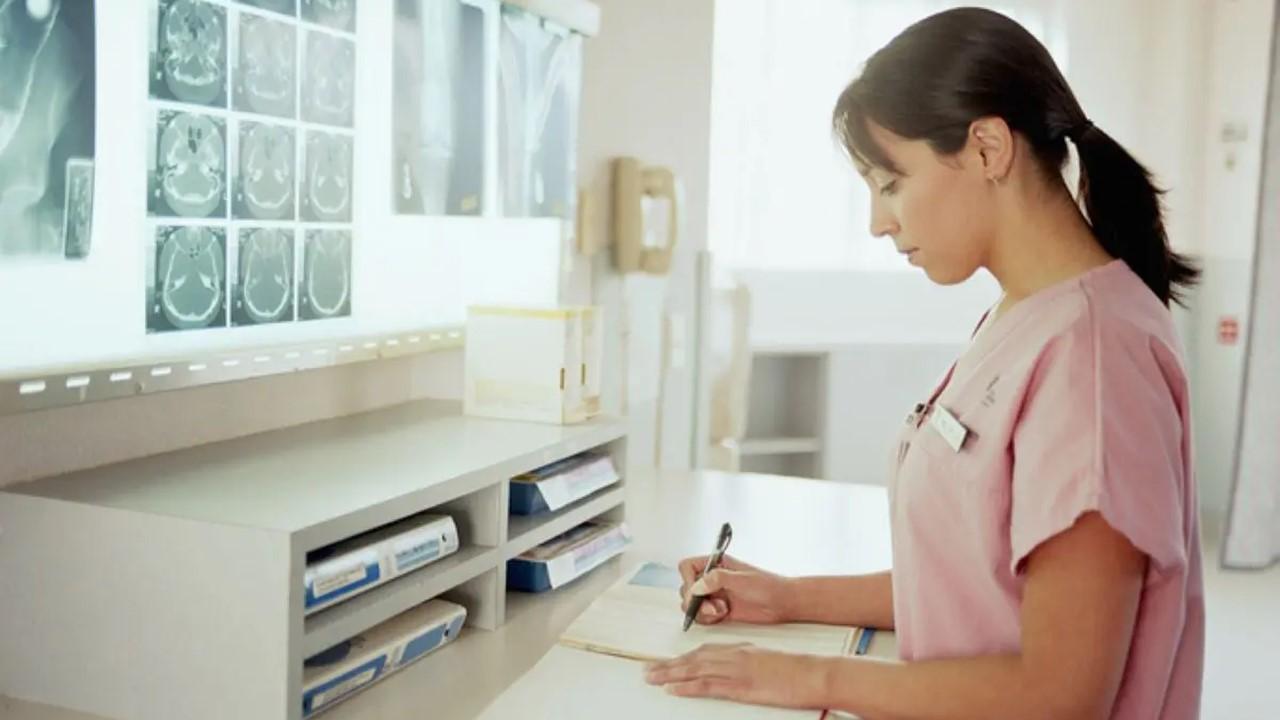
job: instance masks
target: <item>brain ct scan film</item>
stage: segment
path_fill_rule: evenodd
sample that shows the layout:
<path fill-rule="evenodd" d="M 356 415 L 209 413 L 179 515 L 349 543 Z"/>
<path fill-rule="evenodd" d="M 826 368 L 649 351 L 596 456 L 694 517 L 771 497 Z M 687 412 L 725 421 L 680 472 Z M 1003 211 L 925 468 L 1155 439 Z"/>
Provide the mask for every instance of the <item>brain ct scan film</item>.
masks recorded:
<path fill-rule="evenodd" d="M 351 315 L 351 233 L 346 230 L 307 230 L 306 235 L 302 273 L 298 282 L 299 319 L 306 320 L 341 317 Z"/>
<path fill-rule="evenodd" d="M 168 110 L 159 110 L 152 128 L 151 157 L 149 180 L 149 210 L 153 215 L 193 218 L 226 217 L 226 162 L 227 156 L 225 119 L 206 115 Z"/>
<path fill-rule="evenodd" d="M 272 220 L 295 220 L 296 155 L 295 150 L 295 130 L 291 127 L 242 120 L 239 127 L 238 152 L 233 194 L 233 217 L 241 219 Z"/>
<path fill-rule="evenodd" d="M 350 40 L 320 31 L 307 31 L 305 35 L 302 84 L 302 119 L 308 122 L 343 127 L 352 127 L 354 123 L 355 79 L 355 44 Z"/>
<path fill-rule="evenodd" d="M 237 50 L 234 56 L 233 74 L 233 110 L 289 118 L 295 118 L 298 75 L 297 68 L 297 30 L 294 24 L 262 15 L 241 13 L 238 24 Z"/>
<path fill-rule="evenodd" d="M 233 301 L 231 320 L 234 326 L 263 324 L 294 320 L 295 269 L 294 230 L 290 228 L 242 228 L 239 233 L 237 250 L 236 271 L 232 293 Z"/>
<path fill-rule="evenodd" d="M 148 254 L 153 264 L 148 278 L 147 299 L 147 328 L 149 332 L 160 332 L 198 329 L 225 325 L 227 285 L 226 262 L 226 233 L 221 227 L 193 226 L 162 226 L 157 228 L 153 253 Z"/>
<path fill-rule="evenodd" d="M 239 3 L 260 9 L 282 14 L 292 17 L 296 16 L 298 11 L 297 4 L 297 0 L 238 0 Z"/>
<path fill-rule="evenodd" d="M 323 222 L 350 222 L 351 216 L 353 142 L 350 136 L 313 131 L 309 131 L 306 136 L 304 171 L 300 191 L 303 220 Z"/>
<path fill-rule="evenodd" d="M 355 32 L 356 28 L 355 21 L 356 0 L 301 0 L 301 15 L 303 20 L 325 26 L 333 29 L 351 33 Z"/>
<path fill-rule="evenodd" d="M 146 236 L 154 246 L 147 256 L 147 332 L 257 326 L 351 316 L 357 34 L 355 0 L 148 0 L 151 45 Z M 93 166 L 70 162 L 64 174 L 69 189 L 59 230 L 67 239 L 57 250 L 72 258 L 90 250 Z M 441 190 L 466 196 L 447 201 L 478 213 L 483 160 L 483 112 L 470 111 L 448 122 L 463 126 L 454 133 L 478 158 Z M 483 44 L 483 15 L 477 11 L 471 32 Z M 477 62 L 471 79 L 462 82 L 483 85 L 483 62 Z M 455 106 L 467 106 L 466 94 Z"/>
<path fill-rule="evenodd" d="M 227 95 L 228 39 L 228 25 L 227 8 L 202 0 L 157 0 L 156 11 L 153 16 L 155 28 L 151 38 L 150 88 L 153 98 L 216 107 L 226 107 Z"/>

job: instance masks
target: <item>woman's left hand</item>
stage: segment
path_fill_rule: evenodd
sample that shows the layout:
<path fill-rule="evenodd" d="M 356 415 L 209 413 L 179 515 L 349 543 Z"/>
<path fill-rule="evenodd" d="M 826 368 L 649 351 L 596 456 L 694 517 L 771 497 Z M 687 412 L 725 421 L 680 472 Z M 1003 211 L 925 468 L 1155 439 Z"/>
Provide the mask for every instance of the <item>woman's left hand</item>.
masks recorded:
<path fill-rule="evenodd" d="M 645 680 L 651 685 L 662 685 L 667 692 L 677 696 L 718 698 L 746 703 L 771 706 L 819 709 L 823 707 L 821 660 L 814 656 L 789 654 L 764 650 L 748 644 L 707 644 L 689 653 L 668 661 L 653 663 L 646 667 Z"/>

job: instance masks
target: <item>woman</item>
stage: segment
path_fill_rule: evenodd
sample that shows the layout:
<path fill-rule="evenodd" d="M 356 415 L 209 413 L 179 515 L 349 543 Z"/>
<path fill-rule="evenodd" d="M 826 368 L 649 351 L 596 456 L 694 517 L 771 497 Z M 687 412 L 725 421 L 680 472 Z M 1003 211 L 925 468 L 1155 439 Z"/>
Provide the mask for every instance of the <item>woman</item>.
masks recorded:
<path fill-rule="evenodd" d="M 887 237 L 935 282 L 953 285 L 984 267 L 997 278 L 1005 295 L 980 324 L 972 343 L 931 396 L 911 414 L 894 455 L 891 492 L 893 571 L 860 577 L 782 578 L 733 560 L 695 584 L 705 560 L 682 562 L 683 595 L 708 595 L 699 619 L 703 623 L 805 621 L 896 629 L 903 664 L 788 655 L 742 646 L 711 646 L 647 669 L 647 680 L 679 695 L 722 697 L 751 703 L 846 710 L 865 718 L 1197 718 L 1204 642 L 1204 612 L 1186 376 L 1169 309 L 1199 273 L 1168 246 L 1157 192 L 1146 169 L 1088 119 L 1044 47 L 1014 21 L 987 10 L 961 9 L 937 14 L 909 28 L 872 57 L 835 106 L 834 125 L 872 192 L 872 232 Z M 1062 178 L 1070 141 L 1081 160 L 1078 203 Z"/>

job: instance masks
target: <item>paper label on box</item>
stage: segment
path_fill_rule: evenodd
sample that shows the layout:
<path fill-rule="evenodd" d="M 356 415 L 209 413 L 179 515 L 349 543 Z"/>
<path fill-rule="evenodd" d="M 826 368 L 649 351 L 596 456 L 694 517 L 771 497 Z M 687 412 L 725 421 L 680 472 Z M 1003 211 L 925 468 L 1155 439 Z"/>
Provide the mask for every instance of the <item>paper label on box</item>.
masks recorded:
<path fill-rule="evenodd" d="M 377 667 L 372 667 L 349 678 L 335 687 L 315 695 L 312 705 L 313 711 L 322 707 L 371 682 L 377 673 Z"/>
<path fill-rule="evenodd" d="M 580 498 L 617 481 L 619 477 L 611 462 L 608 458 L 602 458 L 592 462 L 580 469 L 581 473 L 571 473 L 568 479 L 571 494 L 576 498 Z"/>
<path fill-rule="evenodd" d="M 399 574 L 424 564 L 438 557 L 441 551 L 441 542 L 436 536 L 437 531 L 431 530 L 430 535 L 422 534 L 408 537 L 398 542 L 393 548 L 394 555 L 393 560 L 394 572 Z"/>
<path fill-rule="evenodd" d="M 605 534 L 571 551 L 546 561 L 549 581 L 553 589 L 569 582 L 606 561 L 626 547 L 630 541 L 630 536 L 625 525 L 610 530 Z"/>
<path fill-rule="evenodd" d="M 550 511 L 559 510 L 567 505 L 617 481 L 619 477 L 607 458 L 601 458 L 557 476 L 539 482 L 538 487 Z"/>
<path fill-rule="evenodd" d="M 573 551 L 573 560 L 574 574 L 579 575 L 592 569 L 610 558 L 627 545 L 630 539 L 625 526 L 621 526 Z"/>
<path fill-rule="evenodd" d="M 368 573 L 368 566 L 377 564 L 377 555 L 375 551 L 364 551 L 351 558 L 331 564 L 324 564 L 315 569 L 312 582 L 313 595 L 317 598 L 322 598 L 337 590 L 365 579 Z"/>
<path fill-rule="evenodd" d="M 549 581 L 552 588 L 557 588 L 566 583 L 576 578 L 575 565 L 573 554 L 568 553 L 551 559 L 546 562 Z"/>

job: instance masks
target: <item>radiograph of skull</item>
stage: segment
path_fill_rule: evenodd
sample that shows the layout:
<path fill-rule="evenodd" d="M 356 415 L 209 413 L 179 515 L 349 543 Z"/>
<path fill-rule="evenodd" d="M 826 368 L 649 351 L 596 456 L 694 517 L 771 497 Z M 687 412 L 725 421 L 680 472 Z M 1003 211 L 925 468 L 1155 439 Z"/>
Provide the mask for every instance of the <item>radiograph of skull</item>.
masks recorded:
<path fill-rule="evenodd" d="M 163 110 L 158 112 L 154 128 L 153 161 L 150 177 L 150 210 L 152 214 L 195 218 L 226 217 L 226 158 L 225 121 L 219 118 L 196 114 Z"/>
<path fill-rule="evenodd" d="M 351 218 L 353 140 L 348 136 L 311 131 L 307 135 L 305 153 L 305 174 L 300 191 L 303 220 L 325 222 L 348 222 Z"/>
<path fill-rule="evenodd" d="M 275 12 L 290 16 L 297 16 L 297 0 L 239 0 L 240 3 L 261 9 Z"/>
<path fill-rule="evenodd" d="M 393 167 L 394 208 L 401 214 L 479 215 L 483 178 L 484 134 L 484 13 L 479 8 L 454 0 L 397 0 L 395 17 L 393 138 L 395 157 Z"/>
<path fill-rule="evenodd" d="M 297 36 L 296 25 L 248 13 L 240 15 L 236 66 L 233 72 L 234 86 L 233 106 L 237 110 L 290 118 L 294 117 L 297 75 L 296 48 Z"/>
<path fill-rule="evenodd" d="M 235 182 L 233 213 L 236 218 L 268 220 L 294 220 L 295 171 L 294 130 L 280 126 L 246 121 L 240 125 L 239 140 L 239 160 Z"/>
<path fill-rule="evenodd" d="M 302 0 L 302 16 L 304 20 L 346 32 L 355 32 L 355 12 L 356 0 Z"/>
<path fill-rule="evenodd" d="M 158 0 L 157 26 L 153 40 L 151 64 L 151 95 L 157 98 L 225 108 L 227 93 L 227 13 L 224 8 L 201 0 Z"/>
<path fill-rule="evenodd" d="M 150 278 L 148 292 L 148 332 L 195 329 L 225 325 L 225 302 L 227 285 L 225 231 L 220 228 L 197 226 L 157 228 L 154 262 L 154 273 Z"/>
<path fill-rule="evenodd" d="M 574 203 L 575 188 L 573 147 L 581 79 L 581 37 L 556 29 L 528 13 L 504 5 L 499 53 L 500 107 L 499 151 L 505 214 L 515 216 L 535 215 L 570 217 Z"/>
<path fill-rule="evenodd" d="M 351 295 L 351 233 L 344 230 L 307 230 L 302 275 L 299 279 L 299 317 L 303 320 L 331 318 L 350 315 Z"/>
<path fill-rule="evenodd" d="M 240 231 L 237 268 L 237 283 L 233 291 L 234 301 L 232 320 L 233 325 L 261 324 L 293 320 L 294 270 L 293 229 L 258 228 Z"/>
<path fill-rule="evenodd" d="M 354 126 L 355 70 L 355 46 L 353 42 L 321 32 L 306 32 L 304 59 L 304 73 L 302 91 L 302 118 L 309 122 L 347 127 Z"/>
<path fill-rule="evenodd" d="M 0 262 L 11 257 L 83 258 L 90 248 L 93 160 L 95 152 L 95 3 L 91 0 L 46 0 L 34 4 L 24 0 L 0 0 Z"/>

